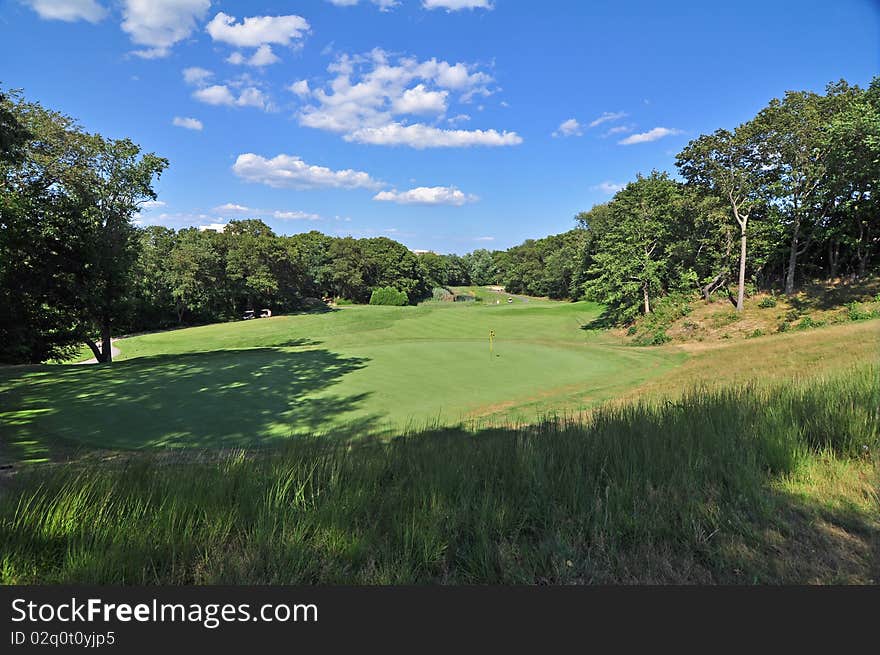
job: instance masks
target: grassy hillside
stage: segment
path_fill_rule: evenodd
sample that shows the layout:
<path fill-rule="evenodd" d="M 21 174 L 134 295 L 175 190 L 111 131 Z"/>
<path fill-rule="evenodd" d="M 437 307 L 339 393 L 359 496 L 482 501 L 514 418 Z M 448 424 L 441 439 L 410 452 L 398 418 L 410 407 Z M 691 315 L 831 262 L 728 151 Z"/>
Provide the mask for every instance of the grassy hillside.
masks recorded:
<path fill-rule="evenodd" d="M 138 336 L 115 342 L 122 354 L 112 366 L 49 366 L 0 369 L 0 413 L 7 460 L 38 460 L 88 449 L 134 449 L 164 447 L 228 448 L 267 445 L 295 434 L 397 434 L 405 430 L 477 420 L 532 421 L 547 412 L 575 412 L 598 404 L 674 367 L 687 357 L 681 352 L 626 347 L 605 333 L 580 329 L 598 315 L 600 308 L 590 303 L 522 302 L 507 305 L 434 304 L 417 307 L 345 307 L 325 314 L 307 314 L 214 325 Z M 488 331 L 496 333 L 495 352 L 489 352 Z"/>
<path fill-rule="evenodd" d="M 806 331 L 831 325 L 845 324 L 880 317 L 880 277 L 857 281 L 836 280 L 831 282 L 815 282 L 804 286 L 798 294 L 791 296 L 757 293 L 746 297 L 743 311 L 738 313 L 725 294 L 720 291 L 710 298 L 710 302 L 688 298 L 669 298 L 657 304 L 655 314 L 640 318 L 626 333 L 636 343 L 698 343 L 761 338 L 791 332 Z"/>
<path fill-rule="evenodd" d="M 434 431 L 388 442 L 363 442 L 352 447 L 322 439 L 297 439 L 263 455 L 229 452 L 197 458 L 149 455 L 124 462 L 62 467 L 50 475 L 44 468 L 20 475 L 0 499 L 0 582 L 149 584 L 236 583 L 392 583 L 868 583 L 876 580 L 880 537 L 877 454 L 878 367 L 864 367 L 830 378 L 767 388 L 737 388 L 690 395 L 676 402 L 604 407 L 582 422 L 547 421 L 528 428 L 485 430 L 470 435 L 459 430 Z"/>

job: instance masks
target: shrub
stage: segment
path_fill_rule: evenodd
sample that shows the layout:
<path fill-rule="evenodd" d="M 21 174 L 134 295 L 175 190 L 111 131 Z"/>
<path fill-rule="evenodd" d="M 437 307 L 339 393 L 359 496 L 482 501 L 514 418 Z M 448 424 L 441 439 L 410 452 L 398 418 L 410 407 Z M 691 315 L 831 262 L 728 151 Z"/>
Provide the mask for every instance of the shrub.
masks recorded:
<path fill-rule="evenodd" d="M 408 305 L 409 301 L 407 294 L 392 287 L 380 287 L 373 290 L 371 296 L 369 303 L 371 305 L 400 306 Z"/>
<path fill-rule="evenodd" d="M 633 340 L 636 345 L 644 346 L 661 345 L 669 342 L 671 339 L 664 329 L 658 328 L 652 332 L 644 333 L 639 335 Z"/>
<path fill-rule="evenodd" d="M 783 322 L 779 324 L 778 329 L 779 332 L 787 332 L 791 326 L 791 323 L 788 321 L 783 321 Z"/>
<path fill-rule="evenodd" d="M 690 314 L 692 310 L 691 299 L 688 295 L 676 293 L 660 299 L 655 302 L 652 314 L 639 317 L 626 333 L 635 337 L 634 341 L 635 345 L 660 345 L 672 340 L 666 333 L 666 330 L 677 320 Z"/>
<path fill-rule="evenodd" d="M 871 310 L 864 306 L 856 302 L 852 302 L 847 305 L 847 313 L 849 320 L 854 321 L 864 320 L 880 316 L 880 311 L 876 310 Z"/>
<path fill-rule="evenodd" d="M 746 335 L 746 338 L 755 338 L 763 336 L 765 334 L 763 330 L 759 328 Z"/>
<path fill-rule="evenodd" d="M 806 316 L 801 320 L 797 326 L 797 329 L 801 330 L 816 327 L 816 324 L 810 316 Z"/>
<path fill-rule="evenodd" d="M 771 308 L 776 307 L 777 303 L 775 298 L 771 296 L 767 296 L 760 301 L 759 306 L 761 308 Z"/>
<path fill-rule="evenodd" d="M 715 315 L 712 318 L 712 327 L 719 328 L 732 324 L 738 321 L 742 318 L 741 314 L 733 310 L 729 310 Z"/>

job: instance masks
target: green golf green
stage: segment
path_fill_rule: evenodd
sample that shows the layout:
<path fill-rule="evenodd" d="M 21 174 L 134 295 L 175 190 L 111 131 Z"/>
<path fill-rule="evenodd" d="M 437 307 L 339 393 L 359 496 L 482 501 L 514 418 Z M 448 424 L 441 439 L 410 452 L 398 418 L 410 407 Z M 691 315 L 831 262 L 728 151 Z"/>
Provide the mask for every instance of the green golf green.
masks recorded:
<path fill-rule="evenodd" d="M 622 346 L 600 331 L 583 329 L 602 309 L 593 303 L 563 303 L 498 296 L 502 303 L 429 303 L 416 307 L 349 306 L 325 313 L 294 315 L 176 330 L 127 338 L 115 343 L 122 353 L 111 366 L 54 365 L 0 369 L 0 419 L 8 459 L 43 459 L 56 449 L 134 449 L 164 447 L 232 448 L 266 444 L 300 434 L 394 434 L 431 425 L 531 420 L 543 414 L 572 412 L 590 407 L 680 363 L 685 355 L 675 351 Z M 489 331 L 495 331 L 494 350 L 490 350 Z"/>

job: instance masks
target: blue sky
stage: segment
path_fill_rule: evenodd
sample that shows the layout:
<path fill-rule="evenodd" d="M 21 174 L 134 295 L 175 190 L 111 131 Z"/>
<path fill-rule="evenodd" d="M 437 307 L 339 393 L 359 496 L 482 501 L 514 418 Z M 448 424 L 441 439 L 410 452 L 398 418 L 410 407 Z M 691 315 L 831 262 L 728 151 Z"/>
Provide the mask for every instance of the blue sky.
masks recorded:
<path fill-rule="evenodd" d="M 233 218 L 260 217 L 282 235 L 315 229 L 334 235 L 390 236 L 415 249 L 463 253 L 478 247 L 505 248 L 525 240 L 571 229 L 575 214 L 609 198 L 617 186 L 652 168 L 674 170 L 674 155 L 691 137 L 747 120 L 770 99 L 790 89 L 820 90 L 839 77 L 865 86 L 880 69 L 880 4 L 871 1 L 601 2 L 550 0 L 317 0 L 246 2 L 206 0 L 0 0 L 0 85 L 23 89 L 27 98 L 77 117 L 87 129 L 113 137 L 129 137 L 172 162 L 158 186 L 160 204 L 143 211 L 141 221 L 175 227 L 222 224 Z"/>

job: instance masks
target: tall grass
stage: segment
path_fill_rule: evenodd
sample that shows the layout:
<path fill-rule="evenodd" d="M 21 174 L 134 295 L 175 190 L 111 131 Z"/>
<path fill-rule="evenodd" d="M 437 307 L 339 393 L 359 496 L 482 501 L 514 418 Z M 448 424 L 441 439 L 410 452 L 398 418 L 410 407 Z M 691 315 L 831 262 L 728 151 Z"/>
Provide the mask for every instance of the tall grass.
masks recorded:
<path fill-rule="evenodd" d="M 127 463 L 44 469 L 20 475 L 0 498 L 0 578 L 4 583 L 55 582 L 143 584 L 238 583 L 535 583 L 731 581 L 750 563 L 736 544 L 761 553 L 763 535 L 795 502 L 773 491 L 773 482 L 822 457 L 854 461 L 878 452 L 878 367 L 866 366 L 837 377 L 778 387 L 744 387 L 691 393 L 676 401 L 603 407 L 581 422 L 552 418 L 532 427 L 488 429 L 474 433 L 447 429 L 401 437 L 389 442 L 338 443 L 327 439 L 291 439 L 286 446 L 265 453 L 229 452 L 211 457 L 151 456 L 130 458 Z M 794 574 L 794 579 L 755 564 L 755 581 L 804 581 Z"/>

